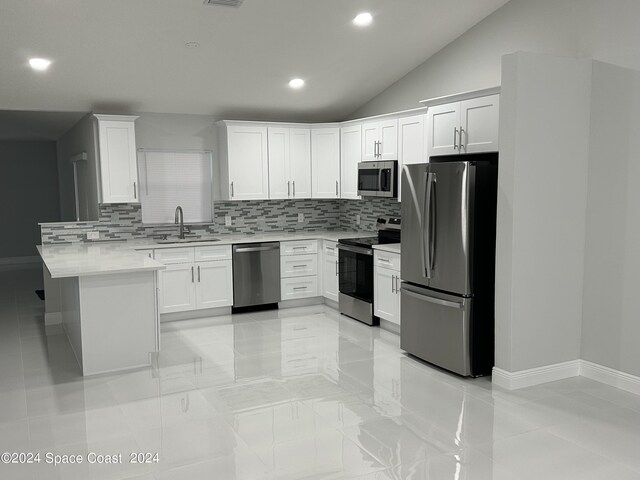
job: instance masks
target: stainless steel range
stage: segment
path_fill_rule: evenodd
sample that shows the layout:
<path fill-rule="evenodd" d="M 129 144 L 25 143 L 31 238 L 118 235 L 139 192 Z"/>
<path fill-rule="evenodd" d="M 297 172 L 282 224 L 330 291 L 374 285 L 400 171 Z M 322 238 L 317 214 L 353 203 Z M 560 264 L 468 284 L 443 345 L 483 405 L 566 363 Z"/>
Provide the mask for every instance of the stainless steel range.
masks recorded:
<path fill-rule="evenodd" d="M 399 243 L 401 239 L 401 219 L 396 217 L 379 217 L 377 223 L 378 236 L 374 236 L 339 240 L 338 245 L 339 275 L 339 311 L 344 314 L 369 325 L 376 325 L 380 322 L 373 314 L 373 290 L 374 284 L 373 261 L 373 245 L 395 243 Z"/>

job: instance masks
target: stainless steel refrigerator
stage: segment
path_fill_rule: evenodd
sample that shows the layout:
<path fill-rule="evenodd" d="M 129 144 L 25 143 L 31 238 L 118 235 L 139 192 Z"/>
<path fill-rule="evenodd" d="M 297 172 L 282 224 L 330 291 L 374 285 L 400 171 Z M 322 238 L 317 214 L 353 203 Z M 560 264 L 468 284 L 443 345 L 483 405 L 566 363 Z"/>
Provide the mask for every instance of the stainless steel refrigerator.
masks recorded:
<path fill-rule="evenodd" d="M 494 302 L 496 213 L 498 153 L 490 153 L 431 157 L 430 163 L 403 166 L 402 172 L 401 309 L 401 348 L 414 356 L 464 376 L 490 375 L 494 362 Z"/>

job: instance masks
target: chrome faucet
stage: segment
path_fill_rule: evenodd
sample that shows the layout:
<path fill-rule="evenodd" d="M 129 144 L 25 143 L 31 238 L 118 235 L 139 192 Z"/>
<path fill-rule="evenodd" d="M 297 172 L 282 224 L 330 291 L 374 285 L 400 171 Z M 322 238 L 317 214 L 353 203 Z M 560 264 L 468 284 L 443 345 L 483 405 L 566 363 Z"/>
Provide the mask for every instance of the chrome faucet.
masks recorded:
<path fill-rule="evenodd" d="M 184 217 L 183 211 L 181 206 L 177 206 L 175 212 L 175 218 L 174 223 L 179 225 L 179 236 L 178 234 L 179 239 L 185 239 L 185 233 L 190 233 L 189 228 L 184 226 L 184 221 L 183 217 Z"/>

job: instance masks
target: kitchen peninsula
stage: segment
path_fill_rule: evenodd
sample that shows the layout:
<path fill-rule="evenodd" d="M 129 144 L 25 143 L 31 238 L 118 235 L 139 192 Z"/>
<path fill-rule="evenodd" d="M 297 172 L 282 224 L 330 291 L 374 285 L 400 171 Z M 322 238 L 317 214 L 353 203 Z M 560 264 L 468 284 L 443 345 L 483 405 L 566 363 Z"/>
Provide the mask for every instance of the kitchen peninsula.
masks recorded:
<path fill-rule="evenodd" d="M 85 244 L 37 246 L 43 261 L 43 270 L 45 286 L 45 322 L 49 324 L 62 323 L 84 376 L 88 375 L 111 372 L 150 365 L 150 353 L 159 350 L 159 338 L 156 297 L 156 271 L 165 268 L 163 264 L 121 244 Z"/>

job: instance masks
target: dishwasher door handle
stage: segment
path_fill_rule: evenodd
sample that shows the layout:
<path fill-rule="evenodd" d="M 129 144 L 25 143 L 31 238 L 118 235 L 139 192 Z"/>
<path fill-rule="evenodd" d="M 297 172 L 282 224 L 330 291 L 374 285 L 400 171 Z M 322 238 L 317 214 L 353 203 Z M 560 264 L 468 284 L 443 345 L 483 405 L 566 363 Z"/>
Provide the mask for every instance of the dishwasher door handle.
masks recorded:
<path fill-rule="evenodd" d="M 240 253 L 250 252 L 267 251 L 277 250 L 280 248 L 279 245 L 278 246 L 274 246 L 252 247 L 248 247 L 238 248 L 234 250 L 235 252 Z"/>

